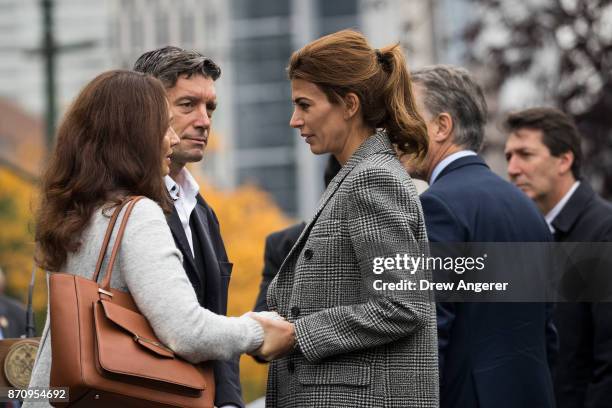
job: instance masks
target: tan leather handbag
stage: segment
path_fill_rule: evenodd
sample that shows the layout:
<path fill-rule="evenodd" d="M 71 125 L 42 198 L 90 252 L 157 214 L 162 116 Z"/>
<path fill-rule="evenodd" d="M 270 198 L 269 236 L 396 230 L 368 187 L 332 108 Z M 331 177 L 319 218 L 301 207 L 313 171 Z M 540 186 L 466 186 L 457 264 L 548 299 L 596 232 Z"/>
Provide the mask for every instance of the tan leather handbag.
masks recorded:
<path fill-rule="evenodd" d="M 214 375 L 211 363 L 193 365 L 177 356 L 158 340 L 145 317 L 140 313 L 129 293 L 110 288 L 112 271 L 129 216 L 135 204 L 141 197 L 132 197 L 114 211 L 107 229 L 92 280 L 68 273 L 52 273 L 49 279 L 52 361 L 50 387 L 69 387 L 70 402 L 52 402 L 53 406 L 115 407 L 214 407 Z M 126 204 L 126 210 L 120 225 L 103 281 L 98 285 L 98 278 L 111 235 L 120 212 Z"/>

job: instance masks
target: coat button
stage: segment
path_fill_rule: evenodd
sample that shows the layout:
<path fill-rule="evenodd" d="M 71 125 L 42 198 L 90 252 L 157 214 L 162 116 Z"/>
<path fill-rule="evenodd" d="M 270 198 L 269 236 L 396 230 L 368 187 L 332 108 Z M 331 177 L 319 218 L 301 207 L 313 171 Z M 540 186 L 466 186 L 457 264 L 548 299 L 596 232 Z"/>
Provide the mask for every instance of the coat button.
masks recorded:
<path fill-rule="evenodd" d="M 311 259 L 313 255 L 313 251 L 309 248 L 304 251 L 304 257 L 306 260 L 310 260 Z"/>
<path fill-rule="evenodd" d="M 287 369 L 290 374 L 293 374 L 295 370 L 295 363 L 293 361 L 289 361 L 287 364 Z"/>
<path fill-rule="evenodd" d="M 295 306 L 294 305 L 291 309 L 291 313 L 292 317 L 297 318 L 299 316 L 300 312 L 300 311 L 299 307 Z"/>

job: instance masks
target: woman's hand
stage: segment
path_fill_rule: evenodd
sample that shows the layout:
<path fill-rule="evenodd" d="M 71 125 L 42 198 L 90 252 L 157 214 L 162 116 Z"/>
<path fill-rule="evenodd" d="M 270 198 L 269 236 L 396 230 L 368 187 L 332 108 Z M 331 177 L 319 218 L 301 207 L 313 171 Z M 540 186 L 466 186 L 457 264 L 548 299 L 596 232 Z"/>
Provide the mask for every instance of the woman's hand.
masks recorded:
<path fill-rule="evenodd" d="M 249 316 L 260 323 L 264 331 L 264 338 L 262 346 L 251 354 L 266 361 L 271 361 L 287 355 L 294 349 L 296 342 L 294 325 L 284 320 L 272 319 L 262 317 L 255 313 L 250 313 Z"/>

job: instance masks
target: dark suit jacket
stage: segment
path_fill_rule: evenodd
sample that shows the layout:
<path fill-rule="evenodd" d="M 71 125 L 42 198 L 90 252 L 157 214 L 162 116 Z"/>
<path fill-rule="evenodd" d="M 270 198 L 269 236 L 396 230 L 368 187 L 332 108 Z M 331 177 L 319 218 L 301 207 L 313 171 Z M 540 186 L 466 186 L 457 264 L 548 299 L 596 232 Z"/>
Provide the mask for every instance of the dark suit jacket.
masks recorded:
<path fill-rule="evenodd" d="M 267 311 L 268 309 L 266 301 L 266 297 L 269 284 L 275 277 L 283 262 L 298 239 L 305 226 L 305 222 L 302 222 L 271 234 L 266 239 L 264 254 L 264 266 L 262 274 L 262 280 L 260 286 L 260 290 L 255 303 L 254 311 Z"/>
<path fill-rule="evenodd" d="M 548 349 L 556 339 L 551 327 L 546 331 L 551 309 L 543 303 L 439 303 L 437 308 L 441 385 L 441 407 L 455 408 L 554 407 L 552 382 L 548 364 Z M 456 160 L 446 167 L 432 185 L 421 196 L 429 240 L 433 242 L 514 242 L 550 241 L 551 237 L 547 225 L 535 205 L 519 190 L 493 173 L 479 156 L 468 156 Z"/>
<path fill-rule="evenodd" d="M 200 244 L 197 248 L 194 241 L 194 252 L 199 250 L 203 264 L 203 271 L 198 270 L 178 214 L 173 206 L 173 212 L 166 218 L 171 230 L 176 244 L 183 256 L 183 266 L 202 306 L 218 314 L 227 314 L 227 294 L 232 269 L 232 265 L 229 261 L 220 232 L 218 220 L 213 210 L 207 204 L 198 193 L 196 206 L 191 217 L 196 217 L 195 232 L 192 227 L 192 234 L 198 234 Z M 242 399 L 239 375 L 239 358 L 232 361 L 215 361 L 215 378 L 216 384 L 215 405 L 234 404 L 243 408 L 244 404 Z"/>
<path fill-rule="evenodd" d="M 4 295 L 0 295 L 0 324 L 2 327 L 2 333 L 4 338 L 19 338 L 20 336 L 25 334 L 26 316 L 26 312 L 24 306 L 20 303 Z"/>
<path fill-rule="evenodd" d="M 560 337 L 560 351 L 554 378 L 558 408 L 583 408 L 608 407 L 612 406 L 612 303 L 558 303 L 555 315 L 555 322 L 558 328 Z M 597 195 L 586 181 L 582 181 L 552 224 L 555 229 L 555 240 L 563 242 L 612 242 L 612 206 Z"/>

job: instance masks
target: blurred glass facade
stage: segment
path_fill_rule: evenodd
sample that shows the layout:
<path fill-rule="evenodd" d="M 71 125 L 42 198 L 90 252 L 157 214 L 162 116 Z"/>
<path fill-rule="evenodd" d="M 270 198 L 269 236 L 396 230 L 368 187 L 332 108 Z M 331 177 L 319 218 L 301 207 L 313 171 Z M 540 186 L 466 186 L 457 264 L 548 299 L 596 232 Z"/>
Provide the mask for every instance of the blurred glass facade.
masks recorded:
<path fill-rule="evenodd" d="M 238 183 L 249 182 L 256 183 L 272 194 L 283 210 L 290 215 L 306 215 L 307 211 L 300 211 L 300 201 L 299 184 L 304 179 L 299 177 L 300 168 L 296 145 L 303 142 L 288 125 L 292 111 L 290 85 L 287 79 L 286 68 L 290 55 L 299 41 L 300 34 L 290 22 L 303 16 L 295 15 L 301 11 L 291 6 L 295 3 L 288 1 L 262 0 L 255 2 L 247 0 L 231 0 L 232 31 L 230 44 L 233 73 L 233 108 L 235 159 Z M 313 38 L 348 27 L 358 28 L 358 0 L 325 1 L 318 0 L 309 4 L 313 26 L 319 27 Z M 310 182 L 322 189 L 322 169 L 315 169 L 314 174 L 309 174 Z"/>
<path fill-rule="evenodd" d="M 54 0 L 55 32 L 58 45 L 57 62 L 58 114 L 62 113 L 81 87 L 99 73 L 110 68 L 130 68 L 142 52 L 170 44 L 200 51 L 216 60 L 224 72 L 216 84 L 219 104 L 213 123 L 213 132 L 220 144 L 216 150 L 208 151 L 202 165 L 210 181 L 223 188 L 233 188 L 243 183 L 254 183 L 268 191 L 287 214 L 304 220 L 311 215 L 323 189 L 322 177 L 325 158 L 313 156 L 297 132 L 288 125 L 292 111 L 290 87 L 285 70 L 291 53 L 313 39 L 346 28 L 355 28 L 365 33 L 375 48 L 399 41 L 406 50 L 409 66 L 413 68 L 438 61 L 457 63 L 459 59 L 456 51 L 461 43 L 456 36 L 467 15 L 466 8 L 456 6 L 461 0 L 106 0 Z M 44 114 L 44 81 L 40 48 L 42 30 L 40 0 L 0 0 L 0 96 L 37 115 Z M 89 43 L 84 47 L 72 47 L 83 42 Z"/>

